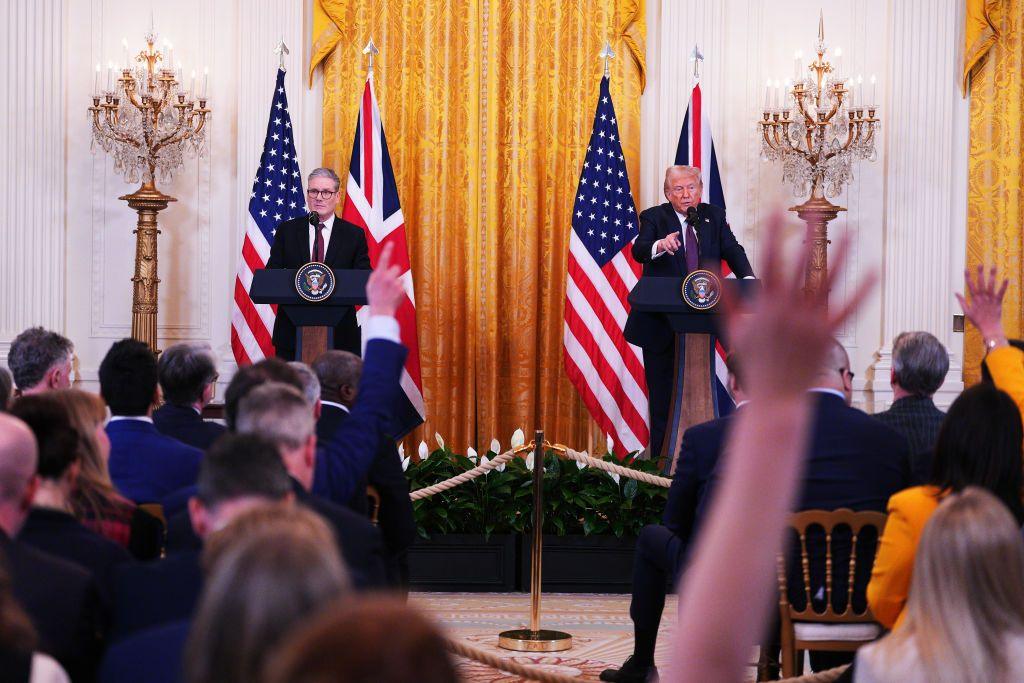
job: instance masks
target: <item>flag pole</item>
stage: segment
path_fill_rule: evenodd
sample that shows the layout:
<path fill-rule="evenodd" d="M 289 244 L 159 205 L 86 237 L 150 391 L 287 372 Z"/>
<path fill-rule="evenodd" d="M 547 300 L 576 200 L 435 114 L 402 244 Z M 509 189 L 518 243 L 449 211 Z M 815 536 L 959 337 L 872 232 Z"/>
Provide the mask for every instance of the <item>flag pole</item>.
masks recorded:
<path fill-rule="evenodd" d="M 374 59 L 375 55 L 379 54 L 379 50 L 375 45 L 371 36 L 367 44 L 361 52 L 369 56 L 367 75 L 368 80 L 373 75 L 374 71 Z"/>

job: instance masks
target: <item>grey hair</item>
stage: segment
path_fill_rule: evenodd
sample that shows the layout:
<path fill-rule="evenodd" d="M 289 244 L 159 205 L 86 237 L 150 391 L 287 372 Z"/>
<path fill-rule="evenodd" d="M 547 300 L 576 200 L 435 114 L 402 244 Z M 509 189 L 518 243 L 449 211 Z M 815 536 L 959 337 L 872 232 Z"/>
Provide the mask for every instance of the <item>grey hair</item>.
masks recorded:
<path fill-rule="evenodd" d="M 347 385 L 357 388 L 361 378 L 362 364 L 362 359 L 350 352 L 339 350 L 328 350 L 314 360 L 312 367 L 318 378 L 321 386 L 322 396 L 335 400 L 343 386 Z"/>
<path fill-rule="evenodd" d="M 176 405 L 189 406 L 200 400 L 205 389 L 217 376 L 217 361 L 210 345 L 206 343 L 185 343 L 171 345 L 161 353 L 158 363 L 158 379 L 166 401 Z"/>
<path fill-rule="evenodd" d="M 58 363 L 68 360 L 72 356 L 74 347 L 70 340 L 59 334 L 40 327 L 32 327 L 22 332 L 12 341 L 8 356 L 8 362 L 15 384 L 21 391 L 25 391 L 39 384 L 51 368 Z"/>
<path fill-rule="evenodd" d="M 337 173 L 332 169 L 324 167 L 319 167 L 310 172 L 308 178 L 308 182 L 310 182 L 316 177 L 323 177 L 331 179 L 335 185 L 335 193 L 340 189 L 341 180 Z"/>
<path fill-rule="evenodd" d="M 320 400 L 321 392 L 320 382 L 317 376 L 309 366 L 299 361 L 292 361 L 287 364 L 295 370 L 303 386 L 303 394 L 306 400 L 311 406 L 315 406 L 316 402 Z"/>
<path fill-rule="evenodd" d="M 278 382 L 269 382 L 253 389 L 240 402 L 235 422 L 237 434 L 254 434 L 269 439 L 277 446 L 292 449 L 300 448 L 315 431 L 315 422 L 311 407 L 302 394 L 294 387 Z"/>
<path fill-rule="evenodd" d="M 683 165 L 675 165 L 667 167 L 665 174 L 664 188 L 667 192 L 669 185 L 669 176 L 674 173 L 686 175 L 689 175 L 696 178 L 698 185 L 702 185 L 702 179 L 701 170 L 695 166 Z"/>
<path fill-rule="evenodd" d="M 946 348 L 930 333 L 922 331 L 913 331 L 900 333 L 894 340 L 892 354 L 892 365 L 895 381 L 902 388 L 914 396 L 931 397 L 943 383 L 949 368 L 949 357 Z"/>

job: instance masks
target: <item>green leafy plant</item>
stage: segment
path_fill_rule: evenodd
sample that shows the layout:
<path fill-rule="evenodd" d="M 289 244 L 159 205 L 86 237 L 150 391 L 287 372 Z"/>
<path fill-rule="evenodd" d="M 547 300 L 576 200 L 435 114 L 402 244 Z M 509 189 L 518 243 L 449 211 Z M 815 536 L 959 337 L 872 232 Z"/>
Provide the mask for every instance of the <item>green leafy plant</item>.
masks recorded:
<path fill-rule="evenodd" d="M 667 489 L 626 478 L 614 477 L 605 472 L 578 464 L 549 451 L 544 458 L 544 533 L 561 535 L 571 534 L 594 535 L 636 536 L 644 525 L 659 522 L 667 496 Z M 434 534 L 497 534 L 529 532 L 533 526 L 532 470 L 526 457 L 518 457 L 508 462 L 502 470 L 496 469 L 451 489 L 413 503 L 419 535 L 427 539 Z M 416 463 L 409 463 L 406 473 L 412 490 L 432 485 L 475 467 L 478 463 L 469 457 L 453 453 L 444 445 Z M 620 461 L 610 454 L 605 454 L 604 460 L 652 474 L 659 474 L 656 462 L 630 458 Z M 493 458 L 496 454 L 491 450 L 484 457 Z"/>

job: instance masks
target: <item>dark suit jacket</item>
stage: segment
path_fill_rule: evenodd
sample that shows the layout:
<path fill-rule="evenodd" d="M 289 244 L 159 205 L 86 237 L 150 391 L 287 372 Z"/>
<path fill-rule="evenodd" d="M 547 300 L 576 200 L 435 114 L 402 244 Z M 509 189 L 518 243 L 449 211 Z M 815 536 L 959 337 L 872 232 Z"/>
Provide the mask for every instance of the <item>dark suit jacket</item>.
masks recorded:
<path fill-rule="evenodd" d="M 179 683 L 182 679 L 182 658 L 190 627 L 190 620 L 181 620 L 143 630 L 111 646 L 104 657 L 97 679 L 102 683 L 125 683 L 131 681 L 145 681 L 149 683 Z"/>
<path fill-rule="evenodd" d="M 813 434 L 796 510 L 851 508 L 856 511 L 869 510 L 885 512 L 889 497 L 912 482 L 907 443 L 901 436 L 862 411 L 848 406 L 837 396 L 822 392 L 817 396 Z M 718 462 L 732 418 L 727 417 L 692 427 L 685 432 L 678 466 L 669 492 L 663 523 L 687 541 L 690 546 L 706 515 L 720 472 Z M 812 536 L 809 540 L 812 578 L 816 586 L 824 583 L 823 541 Z M 855 582 L 855 592 L 861 607 L 874 553 L 859 551 L 858 572 Z M 833 564 L 836 597 L 844 602 L 848 575 L 848 562 L 837 562 Z M 837 533 L 832 549 L 837 557 L 849 557 L 849 538 Z M 867 548 L 877 539 L 866 534 L 861 540 Z"/>
<path fill-rule="evenodd" d="M 18 536 L 18 542 L 25 543 L 51 555 L 75 563 L 88 571 L 95 579 L 105 602 L 109 607 L 109 596 L 105 591 L 111 578 L 113 567 L 134 561 L 126 548 L 88 529 L 68 513 L 52 509 L 33 507 Z"/>
<path fill-rule="evenodd" d="M 292 479 L 293 490 L 297 502 L 316 512 L 332 527 L 346 563 L 352 575 L 353 583 L 357 588 L 371 588 L 383 585 L 384 569 L 384 549 L 379 531 L 363 517 L 352 511 L 308 493 L 297 480 Z M 167 549 L 169 554 L 202 551 L 202 541 L 194 532 L 187 510 L 183 510 L 168 518 Z"/>
<path fill-rule="evenodd" d="M 154 562 L 120 566 L 115 569 L 111 589 L 114 600 L 111 639 L 117 640 L 146 629 L 176 621 L 190 619 L 200 596 L 203 582 L 198 549 L 170 554 L 165 558 Z"/>
<path fill-rule="evenodd" d="M 930 397 L 908 396 L 895 401 L 888 410 L 877 413 L 873 416 L 905 437 L 910 447 L 912 472 L 914 476 L 914 484 L 924 484 L 930 478 L 934 447 L 943 421 L 946 414 L 937 408 Z"/>
<path fill-rule="evenodd" d="M 367 344 L 357 399 L 350 415 L 335 431 L 332 437 L 318 444 L 312 493 L 340 505 L 347 505 L 369 472 L 379 447 L 381 436 L 389 423 L 400 387 L 400 376 L 407 351 L 404 346 L 384 339 L 372 339 Z"/>
<path fill-rule="evenodd" d="M 157 429 L 163 434 L 204 451 L 208 449 L 216 439 L 228 430 L 225 426 L 215 422 L 205 420 L 190 406 L 182 406 L 166 403 L 153 413 L 152 418 Z"/>
<path fill-rule="evenodd" d="M 14 597 L 27 613 L 40 636 L 39 650 L 55 657 L 76 682 L 92 680 L 99 657 L 105 619 L 94 579 L 85 569 L 73 563 L 50 555 L 19 541 L 13 541 L 0 529 L 0 562 L 5 562 L 12 578 Z"/>
<path fill-rule="evenodd" d="M 402 467 L 395 442 L 386 436 L 381 436 L 379 446 L 364 483 L 375 486 L 381 498 L 378 522 L 389 556 L 394 556 L 403 552 L 414 542 L 416 534 L 413 509 L 409 494 L 409 484 Z M 329 441 L 348 417 L 348 413 L 340 408 L 324 404 L 317 425 L 317 441 Z M 355 491 L 347 507 L 366 515 L 366 497 L 362 486 Z"/>
<path fill-rule="evenodd" d="M 698 267 L 717 273 L 721 273 L 721 261 L 725 260 L 738 278 L 754 275 L 744 250 L 731 231 L 724 210 L 717 206 L 701 203 L 697 208 L 698 218 L 695 230 L 698 242 Z M 682 229 L 680 221 L 671 204 L 665 203 L 641 212 L 639 234 L 632 247 L 633 257 L 643 265 L 643 276 L 678 277 L 687 275 L 684 251 L 680 249 L 675 255 L 666 254 L 653 259 L 651 254 L 654 242 Z M 663 315 L 631 310 L 624 331 L 625 337 L 630 343 L 662 350 L 674 341 L 674 335 Z"/>
<path fill-rule="evenodd" d="M 305 216 L 283 222 L 277 227 L 266 269 L 296 269 L 311 261 L 312 247 L 309 237 L 309 224 Z M 331 269 L 356 269 L 367 270 L 371 268 L 366 239 L 362 229 L 336 216 L 325 256 L 325 262 Z M 360 355 L 361 339 L 355 316 L 355 310 L 351 308 L 334 330 L 334 348 L 347 350 Z M 272 340 L 279 356 L 293 358 L 295 351 L 295 327 L 285 314 L 278 314 L 275 320 Z"/>
<path fill-rule="evenodd" d="M 106 430 L 111 442 L 109 469 L 112 480 L 123 495 L 138 503 L 159 502 L 169 493 L 195 483 L 203 453 L 199 450 L 160 433 L 154 425 L 140 420 L 119 420 L 108 423 Z"/>

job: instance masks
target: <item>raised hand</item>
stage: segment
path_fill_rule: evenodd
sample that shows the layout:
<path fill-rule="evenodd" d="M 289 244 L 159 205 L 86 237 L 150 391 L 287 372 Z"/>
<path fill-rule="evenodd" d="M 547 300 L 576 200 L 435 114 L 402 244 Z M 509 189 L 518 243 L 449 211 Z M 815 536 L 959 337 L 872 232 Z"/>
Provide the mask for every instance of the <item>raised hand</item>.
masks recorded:
<path fill-rule="evenodd" d="M 366 287 L 367 299 L 371 316 L 379 315 L 393 317 L 404 295 L 404 291 L 400 277 L 401 272 L 399 267 L 391 264 L 392 244 L 388 242 L 382 250 L 376 267 L 368 279 Z"/>
<path fill-rule="evenodd" d="M 1007 344 L 1002 324 L 1002 305 L 1008 285 L 1008 280 L 1004 278 L 997 287 L 997 269 L 993 265 L 989 271 L 989 276 L 986 281 L 983 265 L 978 265 L 977 270 L 977 280 L 973 280 L 969 269 L 965 269 L 965 279 L 967 291 L 970 296 L 969 303 L 963 294 L 955 293 L 965 315 L 978 329 L 987 345 L 993 347 Z"/>
<path fill-rule="evenodd" d="M 677 231 L 667 235 L 667 236 L 658 242 L 661 246 L 661 251 L 671 254 L 675 254 L 681 247 L 681 231 Z"/>

